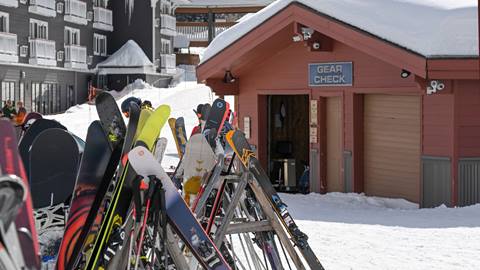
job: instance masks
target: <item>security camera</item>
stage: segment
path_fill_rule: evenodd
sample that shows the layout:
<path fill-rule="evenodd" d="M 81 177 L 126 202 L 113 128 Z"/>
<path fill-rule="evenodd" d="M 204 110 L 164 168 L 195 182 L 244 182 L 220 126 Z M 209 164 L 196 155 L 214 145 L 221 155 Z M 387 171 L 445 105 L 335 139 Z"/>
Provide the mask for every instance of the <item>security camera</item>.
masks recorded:
<path fill-rule="evenodd" d="M 319 50 L 320 48 L 320 43 L 319 42 L 315 42 L 312 44 L 312 48 L 316 50 Z"/>
<path fill-rule="evenodd" d="M 292 38 L 294 42 L 299 42 L 303 40 L 303 37 L 302 36 L 297 34 L 298 35 L 294 35 Z"/>
<path fill-rule="evenodd" d="M 441 91 L 441 89 L 442 91 L 445 87 L 444 83 L 439 82 L 437 86 L 437 90 Z"/>
<path fill-rule="evenodd" d="M 311 28 L 307 28 L 306 27 L 302 28 L 303 39 L 306 40 L 310 39 L 312 36 L 314 32 L 315 31 Z"/>
<path fill-rule="evenodd" d="M 432 80 L 431 82 L 430 80 L 430 85 L 431 86 L 427 87 L 427 93 L 428 95 L 438 92 L 436 91 L 441 91 L 445 89 L 445 84 L 443 82 L 436 80 Z"/>

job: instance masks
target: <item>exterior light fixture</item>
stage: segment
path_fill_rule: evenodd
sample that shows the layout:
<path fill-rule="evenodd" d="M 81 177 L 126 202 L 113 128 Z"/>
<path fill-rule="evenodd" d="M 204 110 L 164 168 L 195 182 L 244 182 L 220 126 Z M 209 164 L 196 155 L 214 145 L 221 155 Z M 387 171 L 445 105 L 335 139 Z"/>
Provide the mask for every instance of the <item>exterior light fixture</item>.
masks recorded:
<path fill-rule="evenodd" d="M 292 39 L 294 42 L 298 42 L 303 41 L 303 36 L 298 34 L 297 34 L 293 36 Z"/>
<path fill-rule="evenodd" d="M 237 80 L 236 79 L 233 75 L 230 70 L 228 70 L 225 72 L 224 79 L 224 83 L 233 83 Z"/>
<path fill-rule="evenodd" d="M 401 77 L 405 79 L 406 78 L 408 78 L 411 74 L 412 73 L 404 69 L 402 69 L 401 73 Z"/>

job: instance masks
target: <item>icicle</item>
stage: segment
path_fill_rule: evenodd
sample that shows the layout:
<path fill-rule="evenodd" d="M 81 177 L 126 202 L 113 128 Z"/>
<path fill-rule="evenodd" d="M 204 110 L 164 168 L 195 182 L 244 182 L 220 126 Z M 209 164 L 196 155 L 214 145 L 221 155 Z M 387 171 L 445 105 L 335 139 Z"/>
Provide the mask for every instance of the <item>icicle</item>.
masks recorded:
<path fill-rule="evenodd" d="M 128 15 L 128 24 L 132 23 L 131 22 L 131 18 L 133 13 L 134 7 L 134 1 L 136 0 L 125 0 L 125 13 L 129 14 Z"/>

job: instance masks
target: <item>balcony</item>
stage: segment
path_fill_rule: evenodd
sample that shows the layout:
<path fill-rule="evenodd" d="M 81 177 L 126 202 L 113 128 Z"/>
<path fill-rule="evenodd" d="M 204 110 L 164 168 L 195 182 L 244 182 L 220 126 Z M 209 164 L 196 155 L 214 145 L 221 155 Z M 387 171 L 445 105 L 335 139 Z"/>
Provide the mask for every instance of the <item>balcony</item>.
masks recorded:
<path fill-rule="evenodd" d="M 87 50 L 85 46 L 73 45 L 65 45 L 65 62 L 64 67 L 68 68 L 81 69 L 87 69 Z"/>
<path fill-rule="evenodd" d="M 30 5 L 28 9 L 29 12 L 49 17 L 55 17 L 56 15 L 56 11 L 55 0 L 30 0 Z"/>
<path fill-rule="evenodd" d="M 29 43 L 30 43 L 30 56 L 29 63 L 34 65 L 51 66 L 56 66 L 56 56 L 55 41 L 40 39 L 31 39 Z"/>
<path fill-rule="evenodd" d="M 0 5 L 4 6 L 17 8 L 18 6 L 18 0 L 0 0 Z"/>
<path fill-rule="evenodd" d="M 87 25 L 88 21 L 87 20 L 87 6 L 86 2 L 84 2 L 77 0 L 66 0 L 65 3 L 65 11 L 64 20 L 70 22 L 83 25 Z"/>
<path fill-rule="evenodd" d="M 175 36 L 176 34 L 176 18 L 173 16 L 166 14 L 161 14 L 160 17 L 160 33 L 164 35 L 171 36 Z"/>
<path fill-rule="evenodd" d="M 111 10 L 100 7 L 94 7 L 94 15 L 93 28 L 108 31 L 113 31 L 112 18 L 112 12 Z"/>
<path fill-rule="evenodd" d="M 0 32 L 0 61 L 11 62 L 18 62 L 18 52 L 17 35 L 15 34 L 10 33 Z"/>
<path fill-rule="evenodd" d="M 204 47 L 208 46 L 208 32 L 209 26 L 207 22 L 177 22 L 176 27 L 177 33 L 181 34 L 186 36 L 190 42 L 190 46 L 195 47 Z M 215 37 L 235 24 L 237 22 L 215 22 L 213 26 L 214 28 L 214 37 Z"/>
<path fill-rule="evenodd" d="M 176 72 L 176 55 L 174 54 L 161 54 L 160 63 L 160 67 L 161 73 L 170 74 L 175 74 Z"/>

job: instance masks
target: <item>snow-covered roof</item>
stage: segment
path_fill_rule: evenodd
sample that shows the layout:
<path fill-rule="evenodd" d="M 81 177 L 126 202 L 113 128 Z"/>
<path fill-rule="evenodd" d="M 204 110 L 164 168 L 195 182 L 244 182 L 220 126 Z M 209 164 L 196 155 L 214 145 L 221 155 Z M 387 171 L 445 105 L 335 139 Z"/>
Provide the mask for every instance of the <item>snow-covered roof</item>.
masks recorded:
<path fill-rule="evenodd" d="M 154 64 L 151 62 L 142 49 L 134 40 L 129 40 L 113 54 L 104 61 L 98 64 L 96 68 L 100 74 L 135 74 L 154 73 L 155 71 Z"/>
<path fill-rule="evenodd" d="M 361 0 L 356 1 L 348 0 L 278 0 L 270 5 L 218 35 L 206 49 L 202 62 L 203 63 L 245 35 L 292 3 L 299 3 L 319 12 L 360 29 L 387 41 L 427 57 L 478 57 L 478 41 L 477 0 Z"/>
<path fill-rule="evenodd" d="M 189 0 L 187 1 L 179 2 L 177 6 L 184 7 L 246 7 L 263 6 L 267 6 L 275 0 Z"/>

